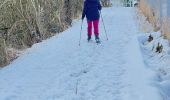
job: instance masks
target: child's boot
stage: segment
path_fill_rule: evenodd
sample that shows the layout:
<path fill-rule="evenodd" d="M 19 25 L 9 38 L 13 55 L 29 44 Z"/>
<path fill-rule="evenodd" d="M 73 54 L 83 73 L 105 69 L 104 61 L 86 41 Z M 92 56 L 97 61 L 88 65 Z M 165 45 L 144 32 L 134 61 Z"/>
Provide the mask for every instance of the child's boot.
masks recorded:
<path fill-rule="evenodd" d="M 96 43 L 100 43 L 100 39 L 98 35 L 95 36 Z"/>
<path fill-rule="evenodd" d="M 90 39 L 91 41 L 91 36 L 89 34 L 87 39 L 89 43 Z"/>

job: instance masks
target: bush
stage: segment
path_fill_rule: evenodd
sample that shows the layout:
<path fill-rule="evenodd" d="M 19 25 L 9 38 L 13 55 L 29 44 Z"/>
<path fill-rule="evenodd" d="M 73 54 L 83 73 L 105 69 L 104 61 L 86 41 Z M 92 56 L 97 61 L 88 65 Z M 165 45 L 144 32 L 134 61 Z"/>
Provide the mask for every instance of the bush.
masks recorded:
<path fill-rule="evenodd" d="M 113 6 L 112 5 L 111 0 L 101 0 L 102 6 L 107 7 Z"/>

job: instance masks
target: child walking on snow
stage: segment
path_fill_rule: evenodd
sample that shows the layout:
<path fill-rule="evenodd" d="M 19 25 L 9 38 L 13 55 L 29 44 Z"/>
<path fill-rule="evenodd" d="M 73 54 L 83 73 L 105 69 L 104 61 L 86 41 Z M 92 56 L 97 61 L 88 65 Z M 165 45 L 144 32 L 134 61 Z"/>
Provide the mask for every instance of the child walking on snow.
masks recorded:
<path fill-rule="evenodd" d="M 92 26 L 94 27 L 94 31 L 96 43 L 100 43 L 99 34 L 99 27 L 98 29 L 99 23 L 100 14 L 99 12 L 102 8 L 102 7 L 99 1 L 97 0 L 85 0 L 84 3 L 84 7 L 82 15 L 82 21 L 85 17 L 86 15 L 88 26 L 88 39 L 86 40 L 90 41 L 91 40 L 92 32 Z"/>

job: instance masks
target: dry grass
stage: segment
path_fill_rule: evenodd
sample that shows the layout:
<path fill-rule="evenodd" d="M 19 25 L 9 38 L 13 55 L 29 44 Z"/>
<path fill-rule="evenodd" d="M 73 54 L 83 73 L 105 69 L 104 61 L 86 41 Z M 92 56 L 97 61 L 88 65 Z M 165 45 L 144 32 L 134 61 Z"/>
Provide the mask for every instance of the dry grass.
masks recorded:
<path fill-rule="evenodd" d="M 166 38 L 169 40 L 170 40 L 170 28 L 169 30 L 170 24 L 170 20 L 168 18 L 164 18 L 163 20 L 161 29 L 163 34 L 165 37 Z"/>
<path fill-rule="evenodd" d="M 160 30 L 160 22 L 159 19 L 160 21 L 159 14 L 155 12 L 160 12 L 156 10 L 160 10 L 158 9 L 153 9 L 144 1 L 146 0 L 141 0 L 140 2 L 140 6 L 139 6 L 144 15 L 146 16 L 148 21 L 151 23 L 154 28 L 154 31 L 156 31 Z"/>
<path fill-rule="evenodd" d="M 141 0 L 140 3 L 140 8 L 145 16 L 147 17 L 149 22 L 151 23 L 154 28 L 154 31 L 162 30 L 161 31 L 165 38 L 168 38 L 166 39 L 170 40 L 170 28 L 169 30 L 170 24 L 170 19 L 167 18 L 169 17 L 164 17 L 161 19 L 158 17 L 160 16 L 159 11 L 160 13 L 159 9 L 154 9 L 154 10 L 144 1 L 146 0 Z M 155 13 L 156 12 L 158 13 Z"/>
<path fill-rule="evenodd" d="M 147 19 L 143 14 L 141 11 L 142 10 L 136 10 L 136 16 L 135 16 L 137 20 L 137 24 L 140 32 L 148 33 L 152 32 L 153 28 L 151 24 L 149 23 Z"/>

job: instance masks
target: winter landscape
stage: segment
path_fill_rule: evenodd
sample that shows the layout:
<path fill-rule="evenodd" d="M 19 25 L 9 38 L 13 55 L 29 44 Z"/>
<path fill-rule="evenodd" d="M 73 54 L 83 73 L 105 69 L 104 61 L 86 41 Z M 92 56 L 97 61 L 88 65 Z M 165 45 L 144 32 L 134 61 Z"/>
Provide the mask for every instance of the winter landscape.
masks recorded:
<path fill-rule="evenodd" d="M 149 17 L 155 21 L 148 19 L 146 14 L 141 1 L 148 1 L 146 0 L 142 0 L 136 4 L 129 4 L 133 7 L 125 7 L 123 1 L 109 0 L 105 0 L 100 3 L 103 5 L 100 15 L 99 23 L 100 39 L 100 43 L 96 43 L 96 37 L 92 34 L 91 40 L 87 42 L 87 23 L 86 18 L 82 21 L 81 16 L 83 9 L 76 14 L 71 22 L 67 20 L 68 21 L 63 29 L 55 32 L 60 34 L 54 34 L 47 36 L 47 33 L 43 38 L 37 34 L 31 41 L 34 42 L 30 48 L 26 48 L 25 44 L 28 43 L 21 40 L 24 45 L 16 50 L 10 40 L 5 40 L 7 46 L 3 50 L 1 42 L 0 47 L 1 51 L 0 55 L 2 63 L 2 56 L 2 51 L 5 51 L 7 56 L 7 64 L 2 64 L 3 66 L 0 70 L 0 100 L 170 100 L 170 55 L 169 38 L 164 32 L 166 28 L 161 28 L 159 20 L 158 22 L 159 17 Z M 0 2 L 0 8 L 8 1 Z M 127 0 L 126 5 L 134 1 Z M 14 39 L 10 34 L 9 34 L 9 39 Z M 15 23 L 15 28 L 20 28 Z M 32 25 L 29 21 L 26 25 Z M 41 27 L 38 23 L 35 27 Z M 37 12 L 35 16 L 39 16 Z M 35 1 L 31 0 L 32 4 Z M 0 21 L 2 19 L 0 14 Z M 12 51 L 11 55 L 11 48 L 13 47 Z M 13 32 L 11 28 L 10 32 Z"/>

